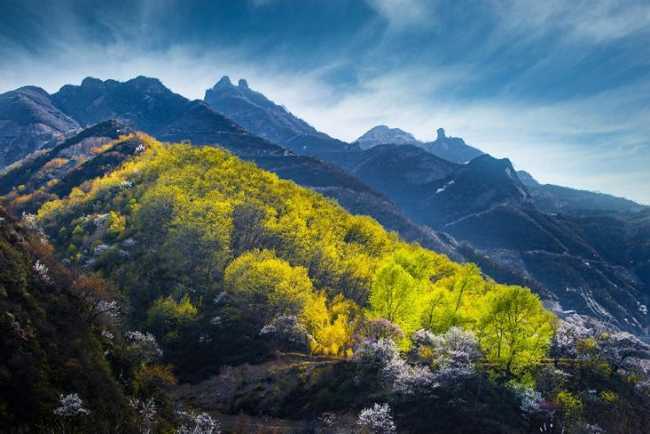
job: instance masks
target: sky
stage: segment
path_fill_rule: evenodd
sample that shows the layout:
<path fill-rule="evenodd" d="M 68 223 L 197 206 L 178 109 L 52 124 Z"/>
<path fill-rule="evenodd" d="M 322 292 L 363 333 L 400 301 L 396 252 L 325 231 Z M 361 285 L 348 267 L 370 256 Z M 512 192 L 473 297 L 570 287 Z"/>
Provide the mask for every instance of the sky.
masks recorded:
<path fill-rule="evenodd" d="M 25 85 L 37 85 L 53 93 L 66 83 L 78 84 L 86 76 L 124 80 L 140 75 L 156 77 L 175 92 L 197 99 L 223 75 L 247 79 L 250 85 L 322 131 L 350 142 L 375 125 L 384 124 L 411 132 L 420 140 L 432 140 L 438 127 L 495 156 L 510 158 L 517 168 L 527 170 L 539 181 L 610 193 L 650 204 L 650 2 L 646 0 L 235 0 L 120 0 L 104 1 L 82 0 L 0 0 L 0 93 Z"/>

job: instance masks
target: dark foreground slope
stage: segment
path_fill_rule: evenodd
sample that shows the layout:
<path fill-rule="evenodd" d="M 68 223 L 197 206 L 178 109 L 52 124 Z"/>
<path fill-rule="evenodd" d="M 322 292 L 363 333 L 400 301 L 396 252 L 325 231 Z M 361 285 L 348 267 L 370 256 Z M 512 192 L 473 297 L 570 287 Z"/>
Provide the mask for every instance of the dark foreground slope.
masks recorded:
<path fill-rule="evenodd" d="M 55 409 L 61 406 L 60 394 L 78 393 L 89 413 L 75 421 L 76 429 L 88 429 L 100 433 L 128 431 L 132 416 L 123 388 L 105 356 L 102 338 L 99 334 L 99 316 L 90 301 L 99 301 L 92 296 L 101 294 L 102 285 L 99 280 L 86 279 L 60 265 L 51 255 L 51 248 L 34 230 L 26 228 L 0 209 L 0 432 L 53 432 L 62 426 L 63 419 L 55 415 Z"/>

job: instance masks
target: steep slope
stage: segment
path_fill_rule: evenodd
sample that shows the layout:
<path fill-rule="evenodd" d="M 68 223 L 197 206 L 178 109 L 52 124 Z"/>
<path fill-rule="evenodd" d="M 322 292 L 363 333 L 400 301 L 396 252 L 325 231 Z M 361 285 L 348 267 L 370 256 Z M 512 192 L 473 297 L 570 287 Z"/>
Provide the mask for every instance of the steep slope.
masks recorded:
<path fill-rule="evenodd" d="M 7 168 L 0 178 L 0 195 L 6 195 L 13 190 L 15 194 L 31 194 L 46 186 L 49 190 L 54 187 L 59 188 L 66 183 L 66 177 L 89 159 L 95 157 L 101 149 L 102 146 L 124 134 L 128 134 L 131 130 L 122 123 L 115 121 L 107 121 L 82 131 L 50 149 L 35 153 Z M 69 188 L 65 193 L 69 192 Z"/>
<path fill-rule="evenodd" d="M 119 139 L 114 147 L 136 140 L 143 142 L 145 150 L 127 159 L 117 170 L 88 182 L 85 187 L 65 198 L 44 203 L 38 213 L 45 230 L 58 246 L 60 255 L 72 263 L 100 272 L 124 289 L 130 300 L 132 325 L 151 329 L 163 344 L 167 361 L 175 364 L 182 375 L 189 379 L 213 364 L 258 359 L 267 349 L 258 331 L 277 315 L 296 315 L 310 335 L 311 352 L 328 355 L 349 355 L 355 342 L 354 333 L 366 315 L 388 315 L 408 336 L 420 327 L 451 327 L 445 316 L 464 317 L 465 327 L 478 328 L 480 312 L 469 307 L 491 304 L 488 294 L 516 292 L 531 298 L 529 306 L 548 340 L 552 318 L 542 310 L 540 301 L 523 288 L 502 286 L 482 277 L 476 266 L 455 264 L 443 256 L 403 242 L 368 217 L 353 216 L 320 195 L 242 161 L 224 151 L 208 147 L 198 148 L 185 145 L 163 145 L 147 136 L 137 134 Z M 462 311 L 440 310 L 440 316 L 428 317 L 431 290 L 444 294 L 457 291 L 463 279 L 472 279 L 472 286 L 456 298 L 452 295 L 431 305 L 431 310 L 468 303 Z M 379 301 L 385 285 L 405 285 L 402 297 L 410 297 L 408 309 L 395 310 Z M 398 266 L 413 276 L 393 281 Z M 545 345 L 535 348 L 538 358 Z M 502 356 L 490 351 L 496 359 Z"/>
<path fill-rule="evenodd" d="M 118 146 L 114 146 L 115 139 L 133 131 L 120 121 L 106 121 L 89 128 L 70 138 L 54 148 L 31 156 L 12 165 L 4 174 L 0 174 L 0 193 L 5 201 L 17 214 L 34 211 L 46 201 L 65 196 L 75 187 L 79 187 L 94 177 L 107 173 L 137 151 L 142 143 L 136 136 Z M 338 201 L 351 212 L 373 216 L 389 229 L 397 231 L 407 240 L 419 242 L 423 246 L 448 255 L 462 261 L 462 256 L 457 252 L 454 240 L 434 232 L 428 228 L 414 224 L 390 201 L 348 173 L 334 166 L 313 158 L 288 154 L 283 150 L 280 156 L 256 151 L 257 140 L 246 143 L 244 135 L 237 150 L 253 149 L 245 154 L 259 166 L 276 173 L 283 178 L 289 179 L 320 192 Z M 162 136 L 170 140 L 177 135 Z M 265 156 L 250 157 L 250 154 L 261 154 Z M 175 131 L 179 137 L 186 137 L 179 131 Z M 212 116 L 209 110 L 208 118 Z"/>
<path fill-rule="evenodd" d="M 579 222 L 546 214 L 544 209 L 538 209 L 533 195 L 528 190 L 509 161 L 495 159 L 468 145 L 460 138 L 447 137 L 443 129 L 438 129 L 438 137 L 434 142 L 411 145 L 378 145 L 381 141 L 410 140 L 408 133 L 381 127 L 369 134 L 375 146 L 363 151 L 345 151 L 323 154 L 319 156 L 339 166 L 391 200 L 417 224 L 427 225 L 435 231 L 447 232 L 464 245 L 455 247 L 491 273 L 512 282 L 526 283 L 551 300 L 558 302 L 562 309 L 587 313 L 643 335 L 649 321 L 638 309 L 637 303 L 644 304 L 647 296 L 644 282 L 631 269 L 605 259 L 578 228 Z M 249 124 L 251 131 L 256 132 L 255 113 L 251 110 Z M 225 90 L 235 88 L 229 83 L 222 83 Z"/>
<path fill-rule="evenodd" d="M 370 218 L 350 215 L 334 202 L 216 148 L 161 144 L 146 135 L 134 134 L 118 139 L 114 147 L 138 139 L 146 149 L 126 159 L 120 166 L 63 199 L 49 202 L 39 209 L 38 220 L 65 260 L 99 273 L 123 288 L 131 311 L 126 323 L 154 334 L 163 347 L 163 358 L 187 385 L 166 387 L 181 404 L 224 413 L 234 431 L 245 432 L 266 417 L 283 418 L 289 431 L 325 413 L 347 432 L 355 430 L 356 415 L 378 402 L 389 403 L 402 430 L 417 433 L 475 432 L 477 427 L 492 426 L 488 432 L 528 433 L 576 415 L 557 405 L 551 414 L 539 402 L 559 399 L 568 394 L 587 409 L 579 421 L 601 424 L 616 433 L 623 424 L 633 432 L 647 420 L 646 402 L 632 383 L 632 369 L 619 364 L 618 356 L 648 352 L 625 334 L 613 334 L 614 347 L 605 347 L 611 334 L 572 338 L 571 331 L 552 342 L 556 319 L 543 309 L 539 298 L 523 287 L 501 285 L 483 277 L 475 266 L 457 264 L 438 254 L 400 241 Z M 587 395 L 593 387 L 614 392 L 626 409 L 626 421 L 598 410 L 600 401 Z M 541 395 L 529 408 L 515 390 L 533 375 Z M 401 355 L 393 340 L 413 350 Z M 568 354 L 550 353 L 551 343 Z M 544 367 L 551 356 L 552 379 Z M 244 420 L 237 426 L 231 419 L 237 414 Z M 309 425 L 328 431 L 319 420 Z"/>
<path fill-rule="evenodd" d="M 372 128 L 357 139 L 356 141 L 363 150 L 368 149 L 378 145 L 389 144 L 402 145 L 406 144 L 413 145 L 420 145 L 421 143 L 411 134 L 398 128 L 390 128 L 385 125 L 380 125 Z"/>
<path fill-rule="evenodd" d="M 0 95 L 0 169 L 5 166 L 39 149 L 46 144 L 62 139 L 66 133 L 78 129 L 79 125 L 76 121 L 66 115 L 53 105 L 50 95 L 43 89 L 32 86 L 27 86 Z"/>
<path fill-rule="evenodd" d="M 98 294 L 102 289 L 90 280 L 65 268 L 51 256 L 51 247 L 41 240 L 41 235 L 17 222 L 0 208 L 0 364 L 0 432 L 53 432 L 65 427 L 63 417 L 58 420 L 54 410 L 61 405 L 59 396 L 75 393 L 82 399 L 82 410 L 89 413 L 80 415 L 77 425 L 78 429 L 96 432 L 112 432 L 120 426 L 126 431 L 133 428 L 133 416 L 121 386 L 111 370 L 98 329 L 99 322 L 92 319 L 94 315 L 91 295 Z"/>
<path fill-rule="evenodd" d="M 409 145 L 380 145 L 361 152 L 332 154 L 329 160 L 338 165 L 357 177 L 375 189 L 385 194 L 402 205 L 412 200 L 420 200 L 420 192 L 423 187 L 437 180 L 445 178 L 457 169 L 458 165 L 439 158 L 415 146 Z"/>
<path fill-rule="evenodd" d="M 310 155 L 319 155 L 323 153 L 334 152 L 353 148 L 348 144 L 333 138 L 319 131 L 301 119 L 292 114 L 284 107 L 276 104 L 262 94 L 251 89 L 246 80 L 240 79 L 237 86 L 233 85 L 228 76 L 224 76 L 216 83 L 214 87 L 206 91 L 204 101 L 221 114 L 236 121 L 242 127 L 256 135 L 287 148 L 299 154 Z"/>

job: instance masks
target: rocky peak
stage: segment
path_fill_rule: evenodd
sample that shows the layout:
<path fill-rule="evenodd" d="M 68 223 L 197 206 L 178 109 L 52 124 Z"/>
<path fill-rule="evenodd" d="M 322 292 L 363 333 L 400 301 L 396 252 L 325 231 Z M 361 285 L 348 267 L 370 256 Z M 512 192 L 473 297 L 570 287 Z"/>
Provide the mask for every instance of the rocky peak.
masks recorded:
<path fill-rule="evenodd" d="M 103 86 L 104 82 L 101 80 L 97 78 L 93 77 L 87 77 L 82 80 L 81 86 L 87 88 L 99 88 Z"/>
<path fill-rule="evenodd" d="M 240 79 L 238 82 L 238 87 L 244 89 L 249 89 L 248 83 L 246 79 Z"/>
<path fill-rule="evenodd" d="M 168 88 L 164 86 L 160 80 L 156 78 L 152 78 L 143 76 L 139 76 L 126 82 L 126 84 L 129 84 L 133 86 L 137 89 L 143 91 L 147 93 L 163 93 L 170 92 Z"/>
<path fill-rule="evenodd" d="M 363 149 L 368 149 L 375 146 L 387 144 L 406 145 L 413 145 L 419 143 L 417 139 L 411 134 L 398 128 L 391 128 L 385 125 L 379 125 L 372 128 L 356 140 Z"/>
<path fill-rule="evenodd" d="M 443 140 L 446 138 L 446 134 L 444 128 L 438 128 L 437 131 L 437 140 Z"/>
<path fill-rule="evenodd" d="M 229 76 L 228 75 L 224 75 L 215 85 L 212 89 L 224 88 L 228 88 L 233 86 L 233 85 Z"/>

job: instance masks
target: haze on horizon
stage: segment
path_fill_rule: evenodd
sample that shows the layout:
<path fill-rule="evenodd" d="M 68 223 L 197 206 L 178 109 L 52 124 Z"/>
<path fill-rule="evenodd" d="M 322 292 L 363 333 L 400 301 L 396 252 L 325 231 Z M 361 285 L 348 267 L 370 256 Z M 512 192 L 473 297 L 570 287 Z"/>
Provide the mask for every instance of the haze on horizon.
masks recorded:
<path fill-rule="evenodd" d="M 350 142 L 378 123 L 401 128 L 424 140 L 432 140 L 438 127 L 495 156 L 510 158 L 517 168 L 529 171 L 540 181 L 616 194 L 650 205 L 650 3 L 642 0 L 600 0 L 584 1 L 485 0 L 478 2 L 431 0 L 288 1 L 282 0 L 203 1 L 159 0 L 102 2 L 98 1 L 63 0 L 47 4 L 34 0 L 0 0 L 0 93 L 31 83 L 54 93 L 66 83 L 78 84 L 86 76 L 124 80 L 140 75 L 156 77 L 175 92 L 197 99 L 223 75 L 247 79 L 252 87 L 330 135 Z"/>

